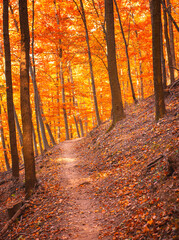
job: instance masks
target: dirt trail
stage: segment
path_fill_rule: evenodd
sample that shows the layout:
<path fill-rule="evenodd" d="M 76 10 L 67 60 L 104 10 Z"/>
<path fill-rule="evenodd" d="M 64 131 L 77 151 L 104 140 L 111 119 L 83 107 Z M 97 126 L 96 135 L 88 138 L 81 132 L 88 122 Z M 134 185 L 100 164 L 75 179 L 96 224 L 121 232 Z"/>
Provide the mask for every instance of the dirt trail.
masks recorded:
<path fill-rule="evenodd" d="M 98 239 L 99 233 L 101 229 L 100 225 L 100 221 L 102 218 L 102 213 L 98 213 L 99 206 L 97 202 L 93 198 L 90 193 L 90 186 L 92 183 L 92 179 L 87 175 L 81 174 L 78 169 L 80 163 L 86 160 L 84 159 L 78 159 L 76 156 L 75 147 L 81 139 L 77 139 L 70 141 L 66 141 L 60 144 L 60 147 L 62 152 L 58 161 L 61 161 L 60 167 L 61 175 L 62 179 L 61 186 L 63 186 L 66 196 L 64 213 L 61 225 L 63 229 L 61 239 L 78 240 L 94 240 Z"/>

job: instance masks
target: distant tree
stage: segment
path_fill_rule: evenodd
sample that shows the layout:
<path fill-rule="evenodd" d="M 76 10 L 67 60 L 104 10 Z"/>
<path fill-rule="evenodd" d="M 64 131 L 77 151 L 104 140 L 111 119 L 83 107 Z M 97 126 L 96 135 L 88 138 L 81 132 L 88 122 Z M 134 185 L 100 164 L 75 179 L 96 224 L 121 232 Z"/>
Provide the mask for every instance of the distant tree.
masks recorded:
<path fill-rule="evenodd" d="M 9 129 L 10 143 L 12 162 L 12 176 L 16 179 L 20 178 L 19 177 L 19 160 L 17 148 L 16 133 L 15 122 L 14 115 L 13 96 L 12 80 L 11 67 L 11 56 L 10 49 L 9 30 L 9 24 L 8 7 L 9 1 L 7 0 L 3 0 L 3 33 L 4 41 L 5 61 L 5 70 L 6 84 L 7 104 L 8 119 Z"/>
<path fill-rule="evenodd" d="M 134 89 L 132 80 L 131 71 L 131 66 L 129 57 L 128 46 L 129 44 L 127 43 L 123 28 L 121 19 L 118 6 L 116 0 L 114 0 L 115 5 L 118 16 L 118 18 L 119 22 L 122 35 L 124 41 L 125 49 L 126 56 L 127 60 L 128 71 L 129 81 L 131 86 L 131 90 L 134 103 L 138 103 L 138 100 L 136 98 Z"/>
<path fill-rule="evenodd" d="M 5 140 L 3 127 L 2 123 L 1 114 L 1 95 L 0 97 L 0 133 L 2 145 L 3 149 L 4 157 L 6 165 L 7 172 L 9 169 L 10 171 L 10 167 L 9 160 L 7 154 L 7 152 Z"/>
<path fill-rule="evenodd" d="M 24 154 L 25 174 L 25 184 L 26 198 L 30 197 L 32 193 L 37 180 L 36 181 L 35 165 L 34 156 L 33 143 L 33 139 L 32 130 L 33 132 L 32 123 L 32 118 L 30 105 L 29 82 L 29 55 L 30 41 L 29 30 L 28 19 L 27 4 L 27 0 L 19 0 L 19 14 L 20 18 L 21 40 L 21 48 L 20 71 L 20 79 L 21 101 L 21 114 L 22 118 L 23 138 L 23 150 Z"/>
<path fill-rule="evenodd" d="M 156 121 L 157 121 L 164 116 L 165 112 L 164 94 L 163 89 L 162 80 L 161 61 L 161 36 L 160 32 L 161 28 L 161 5 L 160 1 L 156 0 L 151 0 L 150 3 L 151 10 L 152 24 L 152 39 L 153 59 L 153 77 L 154 81 L 155 101 L 155 117 Z"/>
<path fill-rule="evenodd" d="M 77 7 L 80 14 L 85 28 L 87 48 L 88 48 L 88 57 L 89 65 L 90 69 L 91 81 L 93 96 L 95 111 L 97 123 L 98 127 L 99 126 L 101 122 L 100 117 L 98 105 L 96 92 L 95 81 L 93 68 L 93 64 L 91 51 L 89 39 L 88 27 L 87 24 L 85 11 L 83 2 L 84 1 L 80 0 L 80 4 L 81 10 L 80 9 L 78 6 L 78 5 L 75 0 L 73 0 Z"/>
<path fill-rule="evenodd" d="M 113 121 L 111 127 L 112 128 L 117 122 L 125 117 L 124 111 L 123 110 L 123 106 L 121 92 L 120 84 L 119 84 L 117 68 L 116 57 L 115 37 L 114 32 L 114 19 L 113 4 L 113 0 L 105 0 L 105 18 L 106 22 L 107 38 L 107 50 L 108 70 L 109 78 L 111 91 L 112 99 L 112 115 Z"/>
<path fill-rule="evenodd" d="M 174 65 L 173 65 L 174 63 L 172 57 L 171 47 L 168 31 L 168 21 L 167 14 L 165 10 L 166 9 L 163 9 L 164 25 L 164 32 L 166 43 L 167 54 L 168 58 L 168 62 L 170 75 L 170 80 L 172 84 L 174 81 Z M 163 1 L 165 5 L 165 1 L 163 0 Z"/>

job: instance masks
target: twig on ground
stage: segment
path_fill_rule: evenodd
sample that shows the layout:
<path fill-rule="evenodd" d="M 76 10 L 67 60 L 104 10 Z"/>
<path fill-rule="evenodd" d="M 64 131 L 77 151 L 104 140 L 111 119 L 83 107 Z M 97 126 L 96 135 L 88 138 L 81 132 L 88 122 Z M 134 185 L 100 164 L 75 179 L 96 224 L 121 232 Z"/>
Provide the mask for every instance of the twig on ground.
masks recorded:
<path fill-rule="evenodd" d="M 14 222 L 17 217 L 19 217 L 28 205 L 26 202 L 14 215 L 5 225 L 1 231 L 2 232 L 0 232 L 2 236 L 7 230 L 10 225 Z"/>

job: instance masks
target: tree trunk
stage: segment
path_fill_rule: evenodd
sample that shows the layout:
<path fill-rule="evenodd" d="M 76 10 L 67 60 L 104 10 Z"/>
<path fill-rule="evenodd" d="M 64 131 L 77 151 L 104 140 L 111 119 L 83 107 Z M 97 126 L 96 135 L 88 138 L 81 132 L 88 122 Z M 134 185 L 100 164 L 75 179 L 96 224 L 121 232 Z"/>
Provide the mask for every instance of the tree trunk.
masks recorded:
<path fill-rule="evenodd" d="M 161 36 L 160 32 L 161 28 L 161 5 L 160 1 L 156 0 L 151 0 L 151 5 L 152 25 L 152 38 L 153 58 L 153 75 L 154 81 L 155 101 L 155 117 L 156 121 L 157 121 L 164 116 L 165 112 L 165 108 L 164 97 L 162 81 L 161 62 L 161 41 L 160 36 Z"/>
<path fill-rule="evenodd" d="M 83 123 L 81 119 L 79 119 L 79 121 L 81 132 L 81 136 L 84 137 L 84 134 Z"/>
<path fill-rule="evenodd" d="M 105 14 L 107 33 L 107 49 L 108 53 L 107 57 L 108 63 L 108 70 L 112 99 L 112 116 L 113 120 L 111 128 L 119 121 L 125 117 L 123 109 L 121 90 L 118 78 L 117 68 L 116 57 L 115 38 L 114 27 L 114 19 L 113 4 L 113 0 L 105 0 Z"/>
<path fill-rule="evenodd" d="M 6 83 L 7 103 L 8 119 L 9 129 L 10 143 L 12 162 L 12 176 L 17 179 L 19 178 L 19 160 L 17 148 L 16 134 L 15 123 L 14 115 L 13 98 L 12 78 L 11 71 L 11 56 L 10 49 L 9 30 L 9 26 L 8 7 L 8 0 L 3 0 L 3 33 L 4 41 L 5 61 L 5 69 Z"/>
<path fill-rule="evenodd" d="M 76 101 L 75 97 L 74 84 L 72 71 L 71 64 L 72 63 L 68 62 L 69 73 L 70 77 L 70 81 L 72 85 L 72 94 L 73 106 L 74 108 L 78 107 L 77 101 Z M 78 123 L 77 119 L 75 115 L 73 115 L 73 116 L 75 123 L 77 133 L 78 137 L 80 137 L 79 126 L 78 128 Z M 76 113 L 76 108 L 75 111 Z"/>
<path fill-rule="evenodd" d="M 68 122 L 66 108 L 65 93 L 64 83 L 63 70 L 62 63 L 61 61 L 60 68 L 60 77 L 61 81 L 62 93 L 62 98 L 63 110 L 64 118 L 65 126 L 66 136 L 66 140 L 69 140 L 69 131 Z"/>
<path fill-rule="evenodd" d="M 164 32 L 166 41 L 166 45 L 167 51 L 168 60 L 170 75 L 170 80 L 172 84 L 174 81 L 174 67 L 173 69 L 174 65 L 173 67 L 172 56 L 171 51 L 170 42 L 168 34 L 168 23 L 166 11 L 165 11 L 163 7 L 164 26 Z M 165 0 L 163 0 L 163 1 L 165 5 Z"/>
<path fill-rule="evenodd" d="M 1 115 L 1 102 L 0 104 L 0 133 L 1 139 L 3 150 L 5 162 L 7 171 L 10 170 L 10 166 L 9 161 L 7 154 L 6 146 L 5 142 L 4 133 L 2 122 Z"/>
<path fill-rule="evenodd" d="M 142 60 L 142 55 L 141 51 L 138 37 L 138 33 L 136 29 L 135 31 L 136 37 L 137 38 L 138 48 L 140 60 L 139 63 L 140 78 L 140 93 L 141 99 L 144 99 L 144 93 L 143 84 L 143 80 L 142 73 L 143 75 L 142 66 L 142 62 L 141 58 Z M 134 18 L 133 13 L 132 15 L 133 23 L 136 24 Z"/>
<path fill-rule="evenodd" d="M 32 122 L 32 129 L 33 139 L 33 143 L 35 156 L 38 156 L 37 141 L 36 140 L 35 130 Z"/>
<path fill-rule="evenodd" d="M 163 88 L 165 89 L 167 85 L 166 73 L 165 62 L 163 47 L 163 33 L 162 24 L 162 20 L 161 22 L 161 28 L 160 32 L 161 42 L 161 62 L 162 70 L 162 74 Z"/>
<path fill-rule="evenodd" d="M 169 27 L 170 43 L 171 54 L 172 60 L 172 66 L 175 67 L 176 67 L 175 54 L 174 38 L 173 25 L 171 18 L 169 17 L 168 19 L 169 23 Z M 171 14 L 171 5 L 170 0 L 167 0 L 167 8 L 170 14 Z"/>
<path fill-rule="evenodd" d="M 23 147 L 23 138 L 21 129 L 17 115 L 15 108 L 15 105 L 14 108 L 14 113 L 16 128 L 18 133 L 20 145 L 21 147 L 21 153 L 23 162 L 24 162 Z"/>
<path fill-rule="evenodd" d="M 128 74 L 131 87 L 132 96 L 134 101 L 134 103 L 137 103 L 138 101 L 136 98 L 134 89 L 132 80 L 131 71 L 130 61 L 128 51 L 128 46 L 125 36 L 123 29 L 122 23 L 121 20 L 119 11 L 116 0 L 114 0 L 115 5 L 118 16 L 118 20 L 119 20 L 120 27 L 124 42 L 125 46 L 125 51 L 127 60 L 128 70 Z"/>
<path fill-rule="evenodd" d="M 57 141 L 60 142 L 60 90 L 59 92 L 60 84 L 60 63 L 62 59 L 61 60 L 62 56 L 61 41 L 61 39 L 59 39 L 59 45 L 57 47 L 57 53 L 58 59 L 57 57 L 56 73 L 56 77 L 57 85 L 56 83 L 57 91 L 57 104 L 58 108 L 57 119 L 58 123 L 57 130 Z M 59 17 L 57 13 L 57 9 L 56 0 L 54 0 L 54 4 L 55 16 L 58 27 L 59 32 L 60 30 L 60 22 Z"/>
<path fill-rule="evenodd" d="M 36 70 L 35 65 L 34 48 L 34 21 L 35 15 L 34 4 L 34 0 L 32 0 L 32 37 L 32 45 L 31 43 L 32 49 L 32 60 L 33 66 L 32 66 L 29 58 L 30 67 L 30 71 L 33 84 L 34 92 L 34 98 L 35 106 L 36 118 L 37 130 L 39 142 L 41 154 L 42 154 L 43 150 L 42 149 L 41 139 L 40 135 L 40 131 L 41 129 L 41 133 L 44 149 L 44 151 L 47 151 L 49 149 L 49 145 L 46 136 L 45 129 L 41 113 L 40 106 L 40 101 L 39 94 L 36 81 Z M 40 130 L 39 128 L 40 126 Z"/>
<path fill-rule="evenodd" d="M 74 114 L 74 119 L 77 132 L 78 137 L 80 138 L 80 134 L 77 120 Z"/>
<path fill-rule="evenodd" d="M 31 195 L 37 181 L 36 179 L 35 164 L 33 147 L 32 124 L 32 118 L 30 104 L 29 81 L 29 57 L 30 39 L 29 32 L 28 17 L 27 4 L 27 0 L 19 0 L 19 14 L 20 18 L 21 40 L 21 48 L 20 71 L 20 79 L 21 101 L 21 114 L 22 118 L 23 138 L 23 147 L 25 167 L 25 186 L 26 198 L 28 199 Z"/>
<path fill-rule="evenodd" d="M 94 103 L 96 116 L 97 124 L 99 126 L 101 122 L 100 119 L 98 106 L 96 92 L 95 82 L 94 78 L 93 67 L 92 61 L 91 52 L 89 41 L 88 29 L 87 26 L 85 13 L 84 9 L 83 2 L 84 1 L 80 0 L 80 3 L 82 12 L 81 14 L 85 29 L 86 35 L 86 39 L 88 50 L 88 57 L 90 69 L 91 81 L 92 86 L 93 94 Z"/>

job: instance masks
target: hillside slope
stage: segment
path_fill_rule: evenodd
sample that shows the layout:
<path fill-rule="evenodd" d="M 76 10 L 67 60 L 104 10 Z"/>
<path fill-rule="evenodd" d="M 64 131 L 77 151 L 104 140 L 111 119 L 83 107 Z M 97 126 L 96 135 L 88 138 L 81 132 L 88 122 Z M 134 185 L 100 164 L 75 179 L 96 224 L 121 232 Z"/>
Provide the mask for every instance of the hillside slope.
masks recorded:
<path fill-rule="evenodd" d="M 178 227 L 178 184 L 179 158 L 178 139 L 179 135 L 178 126 L 178 117 L 179 111 L 178 96 L 179 88 L 177 87 L 171 90 L 165 101 L 167 113 L 165 117 L 156 123 L 154 119 L 154 98 L 153 96 L 141 102 L 137 105 L 132 105 L 126 112 L 126 118 L 117 124 L 115 128 L 107 134 L 106 131 L 109 127 L 110 123 L 106 122 L 98 128 L 93 130 L 85 140 L 80 148 L 84 156 L 89 158 L 84 168 L 97 180 L 93 190 L 97 199 L 101 202 L 102 206 L 101 211 L 105 213 L 104 226 L 104 230 L 101 235 L 101 239 L 167 239 L 178 239 L 177 231 Z"/>
<path fill-rule="evenodd" d="M 110 132 L 106 132 L 110 125 L 110 121 L 104 123 L 89 133 L 86 138 L 63 142 L 53 148 L 44 155 L 36 158 L 36 169 L 39 182 L 38 187 L 28 203 L 27 207 L 19 219 L 12 223 L 4 234 L 0 236 L 3 240 L 18 239 L 49 239 L 60 240 L 64 239 L 71 240 L 95 240 L 99 239 L 108 240 L 131 240 L 159 239 L 163 240 L 178 239 L 178 184 L 179 172 L 178 125 L 179 87 L 170 89 L 170 93 L 166 98 L 166 104 L 167 114 L 157 124 L 154 119 L 154 96 L 127 108 L 126 113 L 126 118 L 119 122 Z M 14 186 L 9 173 L 1 173 L 0 177 L 2 181 L 0 191 L 0 231 L 8 221 L 7 208 L 22 200 L 24 196 L 24 171 L 22 167 L 20 183 Z"/>

